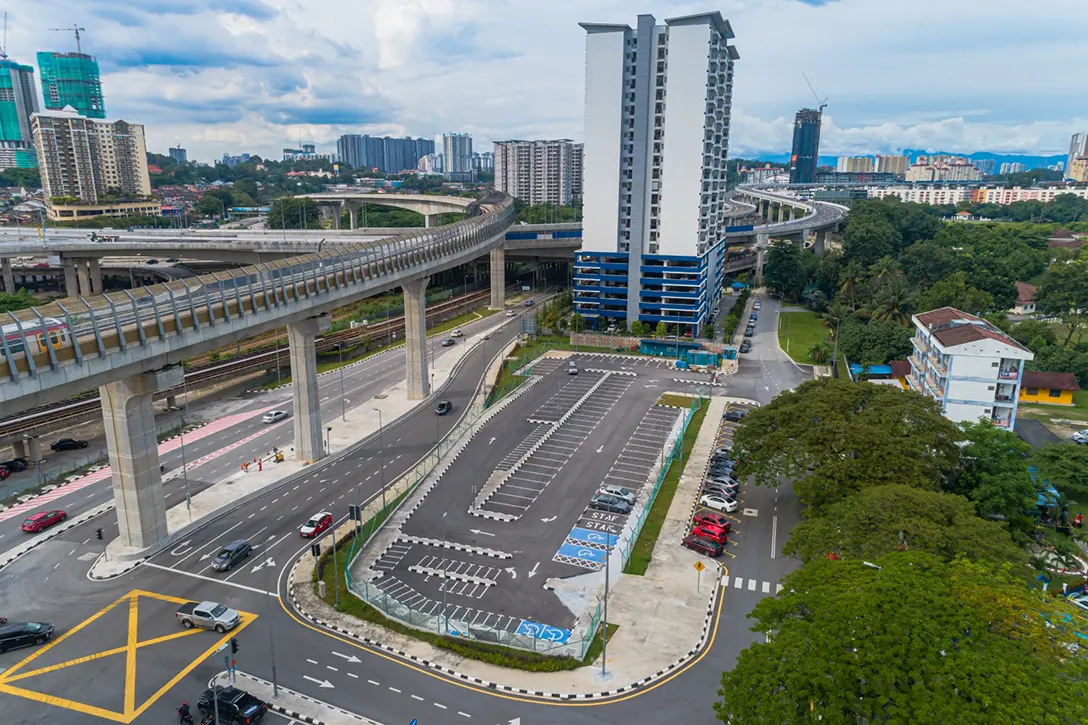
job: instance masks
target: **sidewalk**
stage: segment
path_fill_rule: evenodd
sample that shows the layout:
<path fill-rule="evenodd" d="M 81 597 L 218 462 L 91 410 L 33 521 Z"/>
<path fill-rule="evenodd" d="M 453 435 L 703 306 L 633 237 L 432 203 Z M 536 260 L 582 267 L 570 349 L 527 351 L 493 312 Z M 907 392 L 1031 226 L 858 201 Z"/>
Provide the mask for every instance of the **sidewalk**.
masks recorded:
<path fill-rule="evenodd" d="M 187 533 L 203 524 L 203 520 L 224 508 L 237 506 L 260 495 L 277 484 L 286 484 L 292 476 L 304 470 L 307 465 L 293 461 L 293 446 L 285 450 L 286 460 L 278 464 L 265 461 L 260 472 L 252 464 L 247 472 L 241 471 L 191 497 L 191 513 L 184 502 L 167 510 L 168 537 L 153 548 L 144 550 L 121 546 L 119 538 L 109 542 L 105 553 L 90 570 L 92 578 L 109 578 L 124 573 L 149 556 L 177 541 Z M 433 399 L 409 401 L 406 394 L 407 382 L 403 381 L 347 411 L 346 420 L 338 418 L 325 424 L 333 426 L 330 445 L 333 456 L 379 431 L 379 418 L 374 413 L 375 408 L 381 411 L 381 421 L 387 428 L 394 422 L 420 405 L 430 405 Z M 455 367 L 484 335 L 496 328 L 490 328 L 465 339 L 464 343 L 437 359 L 434 370 L 434 385 L 437 390 L 446 383 Z M 293 425 L 293 420 L 289 419 L 277 425 Z M 500 351 L 497 343 L 493 345 L 495 354 Z"/>
<path fill-rule="evenodd" d="M 728 399 L 718 396 L 709 400 L 709 409 L 687 463 L 655 547 L 651 564 L 645 576 L 620 575 L 609 601 L 609 622 L 620 626 L 608 644 L 607 678 L 601 678 L 601 660 L 577 670 L 543 673 L 508 669 L 461 657 L 418 640 L 339 613 L 323 603 L 312 591 L 311 575 L 313 560 L 308 554 L 301 559 L 291 579 L 295 607 L 316 622 L 448 674 L 459 675 L 478 684 L 494 685 L 499 690 L 532 692 L 556 698 L 610 696 L 619 688 L 644 685 L 673 671 L 700 650 L 709 635 L 717 600 L 718 573 L 708 560 L 678 545 L 685 534 L 702 477 L 715 444 L 717 429 Z M 392 537 L 388 533 L 398 522 L 396 515 L 374 542 L 374 550 L 380 552 Z M 699 580 L 693 564 L 700 560 L 709 566 Z M 364 568 L 371 556 L 361 557 L 357 565 Z M 411 510 L 411 499 L 404 507 Z M 426 489 L 426 481 L 417 494 Z"/>

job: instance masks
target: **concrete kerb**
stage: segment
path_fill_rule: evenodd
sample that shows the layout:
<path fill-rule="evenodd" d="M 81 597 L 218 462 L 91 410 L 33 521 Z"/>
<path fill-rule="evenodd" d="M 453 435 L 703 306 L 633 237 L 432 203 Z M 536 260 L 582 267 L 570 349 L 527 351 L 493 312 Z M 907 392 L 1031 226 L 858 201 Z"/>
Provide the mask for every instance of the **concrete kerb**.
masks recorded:
<path fill-rule="evenodd" d="M 270 710 L 294 720 L 315 725 L 339 725 L 343 723 L 363 723 L 367 725 L 382 725 L 377 722 L 363 716 L 350 712 L 277 684 L 279 696 L 275 697 L 272 683 L 244 672 L 236 671 L 235 678 L 245 691 L 249 692 L 267 703 Z M 208 687 L 223 686 L 230 684 L 229 676 L 224 670 L 209 680 Z M 308 712 L 303 712 L 297 708 L 304 708 Z"/>
<path fill-rule="evenodd" d="M 96 507 L 42 533 L 16 547 L 4 552 L 4 557 L 0 562 L 0 570 L 11 564 L 25 554 L 61 534 L 94 518 L 104 512 L 113 508 L 112 502 Z"/>
<path fill-rule="evenodd" d="M 485 504 L 520 468 L 527 460 L 537 452 L 588 399 L 595 392 L 612 376 L 612 371 L 604 371 L 602 377 L 562 416 L 555 423 L 537 442 L 532 445 L 506 473 L 501 481 L 481 500 L 479 496 L 468 510 L 469 515 L 479 516 L 483 513 L 492 513 L 490 512 L 479 512 L 479 507 Z M 517 521 L 521 516 L 503 515 L 502 521 Z M 483 518 L 493 518 L 487 516 Z"/>
<path fill-rule="evenodd" d="M 108 580 L 123 575 L 145 561 L 178 541 L 183 537 L 201 529 L 265 494 L 272 493 L 294 483 L 299 479 L 320 470 L 345 457 L 354 453 L 374 440 L 381 432 L 375 432 L 350 446 L 322 459 L 318 468 L 306 468 L 276 482 L 231 501 L 229 505 L 172 533 L 168 537 L 136 555 L 131 561 L 131 566 L 104 576 L 96 576 L 93 572 L 106 554 L 101 555 L 88 572 L 88 577 L 95 580 Z M 454 366 L 445 382 L 427 398 L 420 401 L 407 412 L 384 427 L 386 432 L 394 429 L 405 421 L 419 406 L 426 405 L 443 392 L 452 381 L 468 357 L 483 340 L 481 339 L 468 348 L 462 357 Z M 112 509 L 115 505 L 110 501 L 97 515 Z"/>

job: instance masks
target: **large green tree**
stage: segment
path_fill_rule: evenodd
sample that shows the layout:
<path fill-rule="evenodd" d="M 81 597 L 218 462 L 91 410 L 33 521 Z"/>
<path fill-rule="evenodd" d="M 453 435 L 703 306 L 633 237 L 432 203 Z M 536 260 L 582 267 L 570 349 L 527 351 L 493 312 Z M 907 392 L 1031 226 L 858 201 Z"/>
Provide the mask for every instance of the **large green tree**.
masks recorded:
<path fill-rule="evenodd" d="M 844 231 L 844 253 L 847 261 L 855 260 L 864 268 L 868 268 L 879 259 L 892 254 L 900 243 L 901 237 L 893 225 L 880 216 L 869 214 L 856 216 L 852 213 Z"/>
<path fill-rule="evenodd" d="M 1034 596 L 1018 578 L 997 569 L 961 560 L 947 563 L 929 553 L 895 552 L 875 560 L 875 569 L 858 560 L 817 559 L 785 578 L 780 596 L 763 598 L 751 613 L 754 631 L 768 633 L 769 642 L 750 645 L 722 677 L 716 711 L 719 720 L 730 725 L 757 723 L 819 723 L 826 725 L 945 723 L 1027 723 L 1043 725 L 1071 725 L 1088 721 L 1088 658 L 1068 656 L 1076 640 L 1073 628 L 1055 625 L 1065 621 L 1067 606 Z"/>
<path fill-rule="evenodd" d="M 1010 431 L 996 427 L 986 420 L 975 423 L 960 423 L 963 434 L 959 467 L 949 481 L 948 490 L 963 495 L 977 504 L 979 514 L 983 516 L 999 515 L 1007 519 L 1025 515 L 1032 507 L 1036 494 L 1036 487 L 1030 477 L 1026 462 L 1031 446 Z"/>
<path fill-rule="evenodd" d="M 911 352 L 911 330 L 897 323 L 874 319 L 866 321 L 855 317 L 844 320 L 840 327 L 838 348 L 848 361 L 870 364 L 882 364 L 890 360 L 905 359 Z"/>
<path fill-rule="evenodd" d="M 936 491 L 959 462 L 959 450 L 955 443 L 962 436 L 958 428 L 942 416 L 936 402 L 926 396 L 890 386 L 828 378 L 806 382 L 794 390 L 781 393 L 769 404 L 751 412 L 735 435 L 735 446 L 741 457 L 741 473 L 752 476 L 759 485 L 777 486 L 780 477 L 792 479 L 795 495 L 813 511 L 870 487 L 893 483 Z"/>
<path fill-rule="evenodd" d="M 994 308 L 994 299 L 992 294 L 968 285 L 966 281 L 966 274 L 962 270 L 953 273 L 939 280 L 919 296 L 918 308 L 922 310 L 931 310 L 943 307 L 952 307 L 973 314 L 979 315 Z"/>
<path fill-rule="evenodd" d="M 1082 500 L 1088 493 L 1088 446 L 1071 443 L 1048 444 L 1033 454 L 1032 462 L 1039 470 L 1042 476 L 1055 485 L 1068 490 Z"/>
<path fill-rule="evenodd" d="M 764 270 L 764 282 L 767 287 L 775 290 L 788 299 L 797 300 L 805 290 L 809 280 L 809 273 L 816 263 L 815 257 L 790 242 L 777 242 L 771 246 L 767 255 Z"/>
<path fill-rule="evenodd" d="M 1063 344 L 1068 344 L 1077 330 L 1088 317 L 1088 263 L 1082 262 L 1055 265 L 1048 270 L 1036 294 L 1037 308 L 1044 313 L 1060 317 L 1066 326 L 1068 331 Z"/>
<path fill-rule="evenodd" d="M 961 556 L 973 561 L 988 562 L 996 566 L 1009 562 L 1026 563 L 1026 555 L 1014 542 L 1004 524 L 983 520 L 977 516 L 974 504 L 962 496 L 890 484 L 864 490 L 824 509 L 819 516 L 809 518 L 795 527 L 784 549 L 785 553 L 798 556 L 806 563 L 830 553 L 843 557 L 873 559 L 898 550 L 913 550 L 929 552 L 949 561 Z"/>

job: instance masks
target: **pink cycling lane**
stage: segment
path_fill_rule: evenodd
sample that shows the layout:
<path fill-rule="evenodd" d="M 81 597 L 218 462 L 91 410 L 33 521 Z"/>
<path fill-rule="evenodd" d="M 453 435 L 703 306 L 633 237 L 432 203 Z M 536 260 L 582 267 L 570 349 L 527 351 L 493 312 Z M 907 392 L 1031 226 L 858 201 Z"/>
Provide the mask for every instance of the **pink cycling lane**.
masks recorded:
<path fill-rule="evenodd" d="M 108 465 L 98 470 L 87 474 L 75 480 L 0 512 L 0 522 L 19 516 L 30 510 L 40 509 L 43 505 L 111 477 L 111 469 Z M 222 417 L 208 424 L 190 431 L 184 435 L 185 444 L 189 445 L 197 441 L 219 433 L 235 425 L 262 415 L 276 406 Z M 272 426 L 189 463 L 187 468 L 191 469 L 217 457 L 224 452 L 231 450 L 260 436 L 277 426 Z M 162 455 L 179 449 L 182 444 L 182 436 L 177 436 L 158 445 L 158 455 Z"/>

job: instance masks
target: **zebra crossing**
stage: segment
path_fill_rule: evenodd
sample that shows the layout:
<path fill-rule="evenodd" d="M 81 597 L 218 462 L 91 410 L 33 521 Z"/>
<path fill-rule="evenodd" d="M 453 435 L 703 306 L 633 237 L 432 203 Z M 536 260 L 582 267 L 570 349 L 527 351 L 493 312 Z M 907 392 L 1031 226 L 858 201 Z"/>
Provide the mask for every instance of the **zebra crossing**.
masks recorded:
<path fill-rule="evenodd" d="M 771 594 L 774 588 L 773 594 L 778 594 L 783 588 L 781 584 L 749 578 L 748 579 L 739 576 L 731 577 L 727 575 L 722 577 L 722 586 L 729 589 L 731 580 L 733 589 L 743 590 L 754 592 L 758 591 L 763 594 Z"/>

